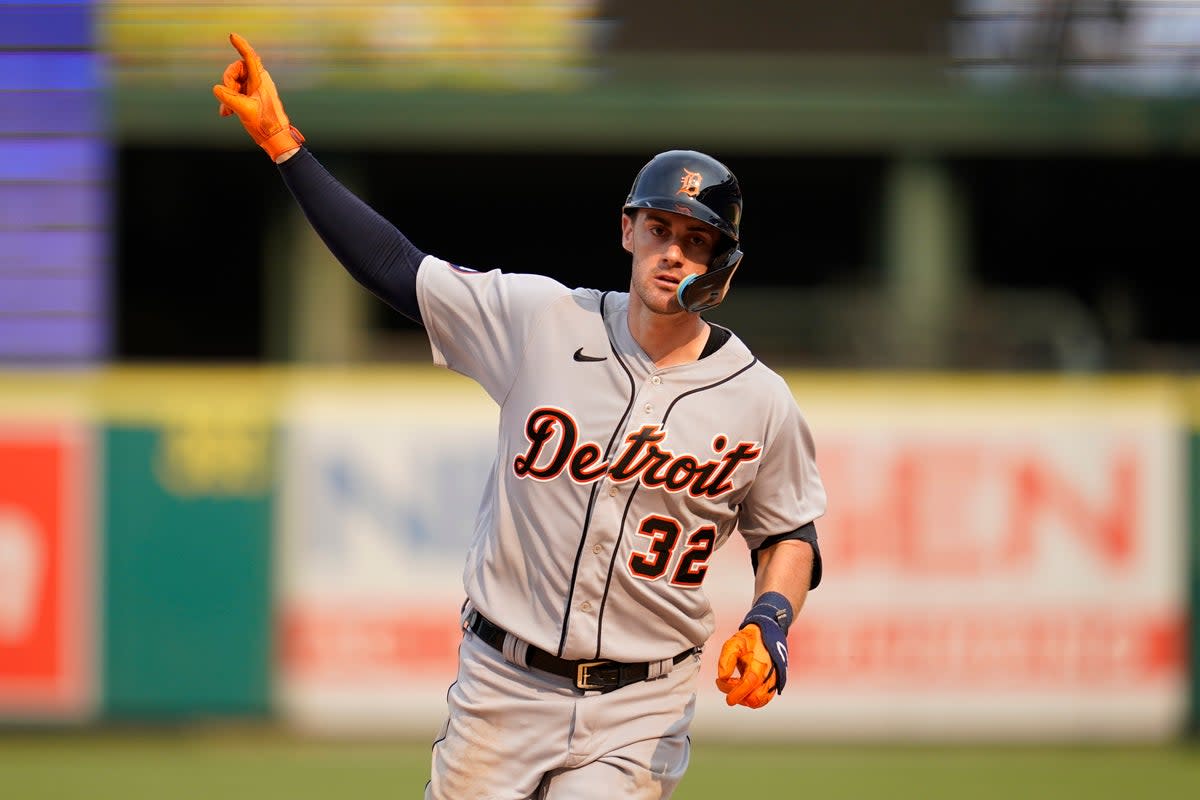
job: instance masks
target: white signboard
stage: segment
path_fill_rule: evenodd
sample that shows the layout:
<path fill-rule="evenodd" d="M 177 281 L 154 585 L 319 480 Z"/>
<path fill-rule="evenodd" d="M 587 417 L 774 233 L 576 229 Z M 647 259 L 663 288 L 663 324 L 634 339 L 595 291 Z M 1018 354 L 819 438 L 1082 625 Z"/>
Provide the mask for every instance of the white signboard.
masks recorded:
<path fill-rule="evenodd" d="M 301 727 L 353 732 L 396 729 L 434 732 L 444 716 L 446 690 L 454 679 L 459 638 L 458 615 L 463 599 L 462 570 L 486 476 L 495 455 L 497 408 L 471 384 L 452 382 L 437 388 L 391 384 L 345 389 L 315 387 L 297 394 L 285 411 L 278 529 L 280 630 L 279 699 L 285 714 Z"/>

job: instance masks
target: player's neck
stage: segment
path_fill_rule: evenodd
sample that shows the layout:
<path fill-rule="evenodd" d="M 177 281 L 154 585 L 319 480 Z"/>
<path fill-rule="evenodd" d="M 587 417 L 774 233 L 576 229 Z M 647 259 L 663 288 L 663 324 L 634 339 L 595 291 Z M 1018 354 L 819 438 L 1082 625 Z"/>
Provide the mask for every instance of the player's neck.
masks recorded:
<path fill-rule="evenodd" d="M 698 315 L 684 313 L 667 315 L 654 313 L 631 304 L 628 316 L 628 325 L 631 335 L 659 369 L 698 360 L 708 339 L 709 327 Z"/>

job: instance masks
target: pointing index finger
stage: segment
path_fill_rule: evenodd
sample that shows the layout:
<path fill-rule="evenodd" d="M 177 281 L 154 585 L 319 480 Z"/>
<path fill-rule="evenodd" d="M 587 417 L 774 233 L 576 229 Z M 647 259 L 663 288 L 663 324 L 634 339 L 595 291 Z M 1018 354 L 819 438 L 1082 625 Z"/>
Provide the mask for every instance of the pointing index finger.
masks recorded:
<path fill-rule="evenodd" d="M 246 39 L 236 33 L 230 33 L 229 40 L 245 61 L 248 69 L 248 74 L 256 74 L 262 67 L 262 63 L 260 58 L 254 49 Z"/>

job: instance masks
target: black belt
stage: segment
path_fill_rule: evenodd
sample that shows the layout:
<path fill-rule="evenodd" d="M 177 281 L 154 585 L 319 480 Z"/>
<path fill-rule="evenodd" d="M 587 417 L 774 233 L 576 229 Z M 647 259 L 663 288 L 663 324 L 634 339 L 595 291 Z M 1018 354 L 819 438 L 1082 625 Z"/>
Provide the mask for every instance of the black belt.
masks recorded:
<path fill-rule="evenodd" d="M 571 660 L 559 658 L 529 644 L 525 663 L 530 667 L 572 680 L 578 690 L 607 692 L 648 679 L 650 662 L 628 663 L 605 660 Z M 506 631 L 481 615 L 476 611 L 472 611 L 467 627 L 483 641 L 495 649 L 503 653 Z M 676 665 L 698 652 L 698 648 L 690 648 L 674 656 L 672 663 Z"/>

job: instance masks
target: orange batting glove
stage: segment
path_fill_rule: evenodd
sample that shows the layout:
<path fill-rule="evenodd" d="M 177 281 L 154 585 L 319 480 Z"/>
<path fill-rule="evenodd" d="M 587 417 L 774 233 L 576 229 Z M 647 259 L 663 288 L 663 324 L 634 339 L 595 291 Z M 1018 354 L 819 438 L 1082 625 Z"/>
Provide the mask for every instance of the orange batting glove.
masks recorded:
<path fill-rule="evenodd" d="M 250 44 L 236 33 L 231 33 L 229 39 L 242 58 L 231 63 L 224 72 L 222 84 L 213 85 L 213 94 L 221 103 L 219 111 L 222 117 L 236 114 L 256 144 L 263 148 L 273 160 L 286 153 L 298 148 L 305 140 L 299 130 L 292 126 L 285 112 L 274 82 L 263 66 L 261 59 Z"/>
<path fill-rule="evenodd" d="M 726 696 L 728 705 L 744 705 L 751 708 L 759 708 L 766 705 L 776 694 L 782 693 L 787 677 L 788 646 L 786 635 L 794 616 L 790 601 L 783 595 L 774 591 L 768 591 L 759 596 L 735 634 L 725 643 L 719 656 L 717 686 Z M 740 675 L 734 677 L 735 667 Z"/>
<path fill-rule="evenodd" d="M 766 705 L 776 695 L 776 671 L 770 655 L 763 641 L 760 627 L 755 624 L 748 624 L 727 640 L 723 646 L 718 659 L 716 685 L 725 695 L 728 706 L 741 705 L 756 709 Z M 736 667 L 739 676 L 733 676 Z"/>

